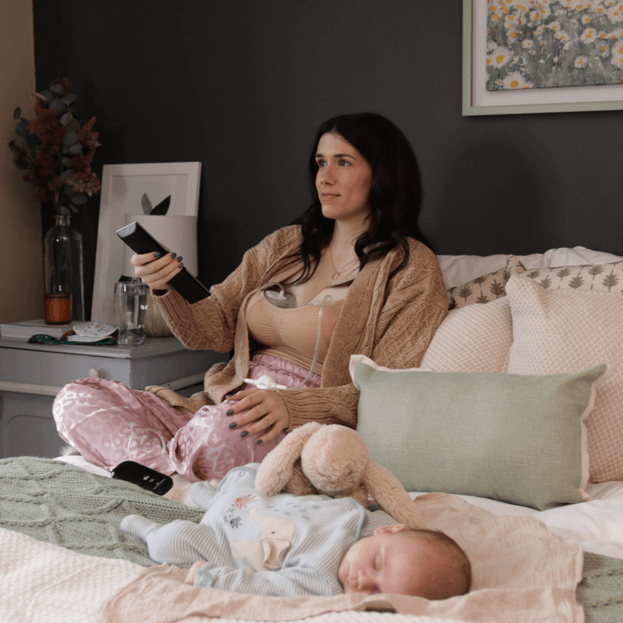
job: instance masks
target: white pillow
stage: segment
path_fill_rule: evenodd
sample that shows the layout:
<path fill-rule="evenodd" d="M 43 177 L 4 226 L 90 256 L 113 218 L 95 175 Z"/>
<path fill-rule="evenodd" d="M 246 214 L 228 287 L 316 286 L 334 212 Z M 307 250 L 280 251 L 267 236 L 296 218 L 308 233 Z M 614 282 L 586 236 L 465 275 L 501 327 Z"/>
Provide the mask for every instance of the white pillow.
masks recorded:
<path fill-rule="evenodd" d="M 447 289 L 461 285 L 473 279 L 495 271 L 505 266 L 510 254 L 500 254 L 496 255 L 485 256 L 465 255 L 439 255 L 438 258 L 445 284 Z"/>
<path fill-rule="evenodd" d="M 612 371 L 603 381 L 597 393 L 595 408 L 586 423 L 590 461 L 590 475 L 592 482 L 623 481 L 623 364 L 623 297 L 620 292 L 613 293 L 574 289 L 546 289 L 525 276 L 512 276 L 506 287 L 512 313 L 513 339 L 507 369 L 507 373 L 541 375 L 561 373 L 573 373 L 601 363 L 607 363 Z"/>
<path fill-rule="evenodd" d="M 527 268 L 531 269 L 547 267 L 555 267 L 606 264 L 622 260 L 623 258 L 609 253 L 591 250 L 581 246 L 577 246 L 573 248 L 567 248 L 551 249 L 547 251 L 534 261 L 523 262 Z"/>

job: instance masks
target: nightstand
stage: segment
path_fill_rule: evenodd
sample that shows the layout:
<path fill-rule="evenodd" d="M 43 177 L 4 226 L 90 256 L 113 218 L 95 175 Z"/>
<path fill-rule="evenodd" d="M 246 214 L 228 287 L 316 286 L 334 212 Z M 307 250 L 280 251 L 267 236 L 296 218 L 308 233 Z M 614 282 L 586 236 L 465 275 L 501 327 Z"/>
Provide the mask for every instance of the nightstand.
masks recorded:
<path fill-rule="evenodd" d="M 223 360 L 224 355 L 210 351 L 189 351 L 174 337 L 148 338 L 142 346 L 93 346 L 32 344 L 22 341 L 0 339 L 0 458 L 26 455 L 52 458 L 58 456 L 65 443 L 57 434 L 52 412 L 54 397 L 65 384 L 75 379 L 93 376 L 122 382 L 132 389 L 142 389 L 149 384 L 167 387 L 185 396 L 202 390 L 204 373 L 216 362 Z"/>

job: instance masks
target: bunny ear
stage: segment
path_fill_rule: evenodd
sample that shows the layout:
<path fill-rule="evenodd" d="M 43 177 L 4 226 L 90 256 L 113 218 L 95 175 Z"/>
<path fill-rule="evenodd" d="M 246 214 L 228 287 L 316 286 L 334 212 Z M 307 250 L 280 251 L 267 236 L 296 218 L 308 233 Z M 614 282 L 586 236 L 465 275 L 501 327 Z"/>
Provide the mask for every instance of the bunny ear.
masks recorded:
<path fill-rule="evenodd" d="M 363 482 L 368 491 L 383 510 L 400 523 L 404 524 L 410 529 L 424 529 L 424 523 L 422 518 L 413 501 L 398 480 L 385 468 L 369 460 L 363 476 Z"/>
<path fill-rule="evenodd" d="M 258 468 L 255 481 L 256 490 L 265 495 L 274 495 L 280 493 L 292 477 L 294 464 L 299 457 L 305 444 L 312 435 L 325 425 L 315 422 L 310 422 L 288 433 L 281 442 L 272 450 L 265 457 Z"/>

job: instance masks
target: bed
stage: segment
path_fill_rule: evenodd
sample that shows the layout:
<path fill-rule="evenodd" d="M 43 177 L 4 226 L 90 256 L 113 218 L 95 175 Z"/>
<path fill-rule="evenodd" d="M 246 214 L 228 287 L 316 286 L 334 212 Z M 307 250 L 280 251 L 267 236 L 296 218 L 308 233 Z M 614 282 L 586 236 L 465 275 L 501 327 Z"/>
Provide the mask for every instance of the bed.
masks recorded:
<path fill-rule="evenodd" d="M 307 618 L 315 623 L 383 622 L 392 623 L 433 623 L 437 621 L 585 621 L 598 623 L 623 620 L 623 365 L 623 323 L 623 258 L 577 247 L 524 256 L 439 256 L 451 308 L 427 350 L 420 369 L 396 371 L 370 367 L 368 376 L 354 377 L 361 391 L 358 429 L 368 443 L 372 459 L 386 466 L 399 478 L 423 513 L 451 531 L 454 525 L 465 525 L 464 537 L 484 569 L 468 602 L 427 602 L 413 598 L 343 596 L 296 601 L 240 596 L 184 585 L 175 569 L 151 562 L 142 543 L 118 531 L 120 518 L 136 512 L 163 524 L 175 518 L 197 521 L 203 512 L 188 504 L 188 486 L 180 480 L 165 499 L 118 480 L 78 457 L 0 459 L 1 621 L 78 622 L 292 620 Z M 379 406 L 403 418 L 393 429 L 375 427 Z M 494 537 L 499 539 L 498 562 L 485 562 L 485 553 L 495 551 Z M 429 399 L 432 385 L 447 402 Z M 528 376 L 539 388 L 523 384 Z"/>

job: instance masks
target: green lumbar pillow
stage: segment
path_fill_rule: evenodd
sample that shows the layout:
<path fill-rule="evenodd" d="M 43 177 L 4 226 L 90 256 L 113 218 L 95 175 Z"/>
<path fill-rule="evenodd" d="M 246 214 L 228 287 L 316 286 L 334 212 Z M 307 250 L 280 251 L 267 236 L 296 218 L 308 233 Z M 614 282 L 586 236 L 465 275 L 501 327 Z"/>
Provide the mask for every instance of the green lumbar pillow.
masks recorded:
<path fill-rule="evenodd" d="M 542 510 L 587 499 L 585 488 L 588 481 L 588 456 L 584 421 L 593 408 L 596 381 L 607 371 L 606 363 L 575 373 L 538 376 L 497 373 L 433 372 L 421 369 L 393 370 L 380 367 L 364 356 L 353 355 L 350 364 L 351 376 L 360 393 L 357 430 L 367 442 L 371 460 L 389 469 L 409 492 L 436 491 L 485 497 Z"/>

